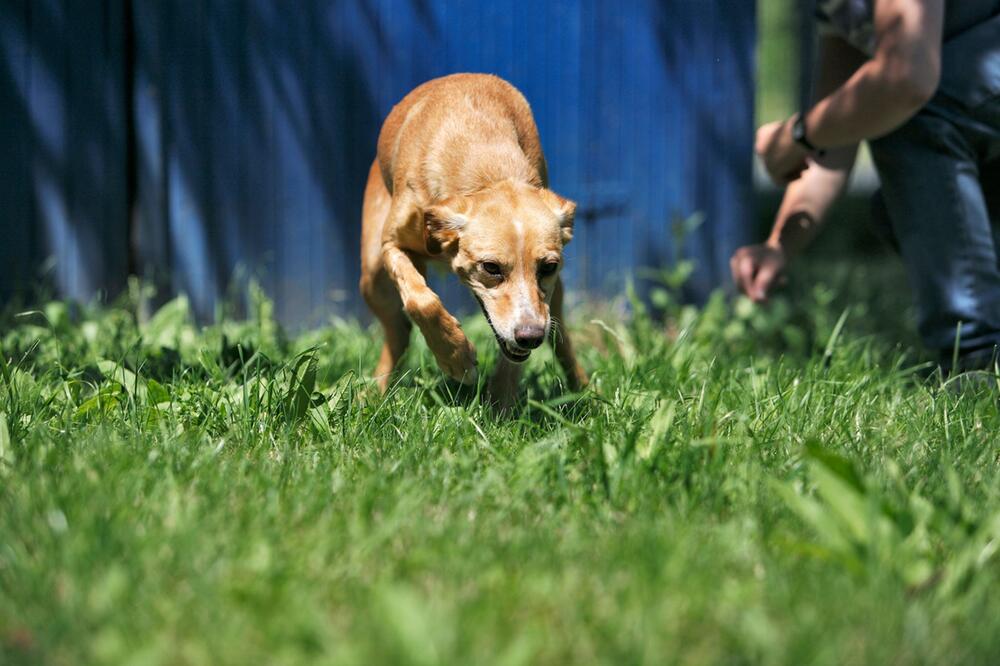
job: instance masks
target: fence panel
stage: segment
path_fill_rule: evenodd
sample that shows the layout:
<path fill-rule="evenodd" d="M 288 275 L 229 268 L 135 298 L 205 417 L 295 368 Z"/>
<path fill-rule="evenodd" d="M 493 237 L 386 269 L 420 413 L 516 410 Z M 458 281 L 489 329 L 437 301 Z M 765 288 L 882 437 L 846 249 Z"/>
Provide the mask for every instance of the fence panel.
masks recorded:
<path fill-rule="evenodd" d="M 553 188 L 579 202 L 578 229 L 567 260 L 567 279 L 576 294 L 615 295 L 638 268 L 671 263 L 681 249 L 699 263 L 687 296 L 698 299 L 725 279 L 726 259 L 750 227 L 755 3 L 726 0 L 582 0 L 462 2 L 443 0 L 200 0 L 196 2 L 137 0 L 7 0 L 0 6 L 1 110 L 12 121 L 0 131 L 0 146 L 11 156 L 0 189 L 4 213 L 0 254 L 13 268 L 0 279 L 7 294 L 25 285 L 41 258 L 53 257 L 55 286 L 62 295 L 84 299 L 122 286 L 129 246 L 127 217 L 132 203 L 138 216 L 134 242 L 142 272 L 167 294 L 185 290 L 202 317 L 210 317 L 232 282 L 253 274 L 273 297 L 284 322 L 313 323 L 328 315 L 364 312 L 357 294 L 360 205 L 381 119 L 406 92 L 429 78 L 457 71 L 491 71 L 518 85 L 532 104 L 550 164 Z M 698 210 L 707 221 L 678 247 L 671 223 Z M 434 279 L 451 303 L 464 303 L 454 280 Z M 128 160 L 129 132 L 134 138 L 135 160 Z"/>
<path fill-rule="evenodd" d="M 127 250 L 126 105 L 124 84 L 124 33 L 122 2 L 74 2 L 58 0 L 19 1 L 0 4 L 0 52 L 3 58 L 0 105 L 3 116 L 4 182 L 0 190 L 3 215 L 1 256 L 5 261 L 0 293 L 9 296 L 33 286 L 44 272 L 59 295 L 87 300 L 99 291 L 118 292 L 125 283 Z"/>

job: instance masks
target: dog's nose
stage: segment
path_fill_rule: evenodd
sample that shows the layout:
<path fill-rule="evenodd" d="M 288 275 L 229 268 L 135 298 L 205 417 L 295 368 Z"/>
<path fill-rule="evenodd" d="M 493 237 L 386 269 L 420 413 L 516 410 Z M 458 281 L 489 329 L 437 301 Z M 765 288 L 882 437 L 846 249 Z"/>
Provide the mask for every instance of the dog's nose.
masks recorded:
<path fill-rule="evenodd" d="M 545 330 L 545 326 L 533 325 L 522 325 L 515 328 L 514 334 L 515 342 L 523 348 L 530 349 L 534 349 L 540 346 L 544 340 Z"/>

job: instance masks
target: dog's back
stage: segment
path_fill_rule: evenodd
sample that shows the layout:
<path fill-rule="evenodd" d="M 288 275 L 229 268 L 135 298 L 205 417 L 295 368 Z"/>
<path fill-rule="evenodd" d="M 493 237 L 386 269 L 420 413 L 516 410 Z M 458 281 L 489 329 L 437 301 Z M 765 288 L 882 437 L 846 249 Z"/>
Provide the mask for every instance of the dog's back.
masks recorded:
<path fill-rule="evenodd" d="M 517 89 L 499 77 L 483 74 L 455 74 L 427 82 L 416 88 L 391 110 L 378 139 L 378 162 L 382 177 L 390 194 L 398 187 L 410 187 L 422 201 L 430 202 L 456 194 L 471 192 L 506 178 L 512 178 L 541 187 L 547 186 L 547 176 L 538 133 L 527 101 Z"/>

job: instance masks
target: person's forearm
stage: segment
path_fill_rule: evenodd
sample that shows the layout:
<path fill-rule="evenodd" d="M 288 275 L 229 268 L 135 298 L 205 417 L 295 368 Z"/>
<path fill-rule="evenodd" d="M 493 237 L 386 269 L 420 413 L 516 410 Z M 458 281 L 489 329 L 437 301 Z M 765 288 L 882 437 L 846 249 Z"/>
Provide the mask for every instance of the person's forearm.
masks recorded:
<path fill-rule="evenodd" d="M 940 59 L 944 6 L 943 0 L 877 0 L 875 7 L 875 25 L 878 42 L 874 56 L 862 65 L 841 85 L 826 91 L 819 102 L 807 113 L 804 119 L 810 140 L 818 147 L 828 149 L 855 144 L 861 141 L 882 136 L 897 128 L 918 112 L 934 95 L 940 79 Z"/>
<path fill-rule="evenodd" d="M 809 244 L 819 231 L 829 209 L 843 190 L 849 178 L 858 146 L 850 146 L 831 151 L 823 158 L 811 164 L 799 179 L 790 184 L 786 191 L 767 244 L 782 250 L 790 257 L 795 256 Z"/>

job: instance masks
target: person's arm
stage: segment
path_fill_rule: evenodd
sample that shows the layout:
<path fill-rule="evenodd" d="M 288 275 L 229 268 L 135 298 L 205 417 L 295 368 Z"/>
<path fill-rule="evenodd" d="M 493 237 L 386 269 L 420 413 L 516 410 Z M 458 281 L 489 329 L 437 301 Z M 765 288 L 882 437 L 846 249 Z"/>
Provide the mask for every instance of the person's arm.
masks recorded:
<path fill-rule="evenodd" d="M 876 43 L 874 56 L 858 68 L 848 80 L 823 97 L 805 114 L 804 123 L 809 141 L 820 150 L 853 145 L 863 140 L 879 137 L 898 127 L 914 115 L 931 99 L 939 83 L 945 0 L 876 0 L 874 14 Z M 792 139 L 792 120 L 766 126 L 758 133 L 757 148 L 771 177 L 781 185 L 798 177 L 805 167 L 808 152 Z"/>
<path fill-rule="evenodd" d="M 828 151 L 824 157 L 814 159 L 802 175 L 787 188 L 770 236 L 765 243 L 742 247 L 735 252 L 731 260 L 731 270 L 737 287 L 755 301 L 761 302 L 766 300 L 771 290 L 781 277 L 788 259 L 799 253 L 816 235 L 828 210 L 846 185 L 856 157 L 857 144 Z M 817 96 L 824 97 L 851 78 L 866 60 L 865 56 L 840 38 L 831 36 L 821 39 L 817 67 Z"/>
<path fill-rule="evenodd" d="M 822 100 L 806 115 L 805 122 L 814 144 L 821 148 L 847 145 L 886 134 L 898 127 L 918 112 L 935 94 L 940 78 L 944 7 L 944 0 L 877 0 L 874 14 L 877 43 L 873 58 L 860 67 L 847 83 Z"/>
<path fill-rule="evenodd" d="M 820 161 L 811 164 L 801 177 L 792 183 L 787 189 L 770 235 L 765 243 L 743 247 L 736 251 L 731 260 L 733 277 L 741 291 L 757 302 L 765 302 L 775 285 L 782 279 L 787 263 L 804 249 L 819 232 L 828 210 L 844 189 L 856 156 L 856 146 L 832 151 Z"/>

